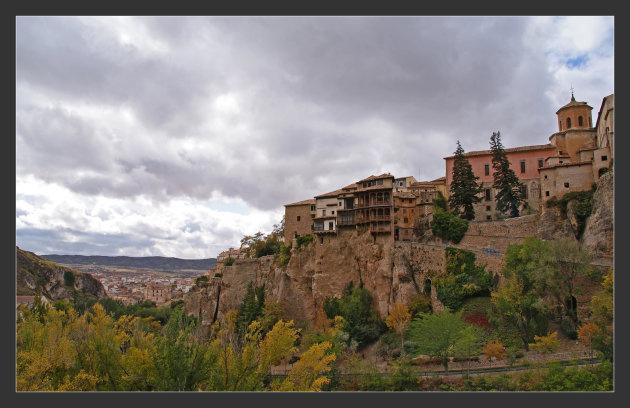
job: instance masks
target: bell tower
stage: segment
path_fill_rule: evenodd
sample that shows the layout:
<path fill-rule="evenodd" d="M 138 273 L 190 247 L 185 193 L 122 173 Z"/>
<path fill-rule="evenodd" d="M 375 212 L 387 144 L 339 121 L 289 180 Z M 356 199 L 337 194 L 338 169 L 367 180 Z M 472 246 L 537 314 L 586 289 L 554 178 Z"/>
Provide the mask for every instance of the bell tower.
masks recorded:
<path fill-rule="evenodd" d="M 558 119 L 558 124 L 560 132 L 572 129 L 589 129 L 593 128 L 592 121 L 592 113 L 591 115 L 592 108 L 585 102 L 576 102 L 572 89 L 570 102 L 562 107 L 556 112 Z"/>

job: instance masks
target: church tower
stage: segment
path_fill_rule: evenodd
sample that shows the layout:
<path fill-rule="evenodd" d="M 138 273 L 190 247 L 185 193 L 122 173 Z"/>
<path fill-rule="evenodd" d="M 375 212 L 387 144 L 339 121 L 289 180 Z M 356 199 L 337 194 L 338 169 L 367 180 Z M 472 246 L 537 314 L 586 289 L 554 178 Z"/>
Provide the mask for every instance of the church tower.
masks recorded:
<path fill-rule="evenodd" d="M 562 107 L 556 112 L 558 119 L 559 131 L 563 131 L 576 128 L 581 129 L 585 129 L 592 128 L 592 117 L 591 113 L 592 109 L 586 102 L 577 102 L 572 92 L 571 98 L 570 102 Z"/>
<path fill-rule="evenodd" d="M 575 163 L 585 160 L 584 155 L 586 151 L 594 150 L 596 142 L 596 132 L 592 124 L 591 107 L 585 102 L 580 102 L 576 101 L 572 90 L 570 102 L 559 109 L 556 113 L 558 121 L 558 132 L 554 133 L 549 139 L 551 144 L 556 147 L 559 163 L 565 163 L 570 162 Z"/>

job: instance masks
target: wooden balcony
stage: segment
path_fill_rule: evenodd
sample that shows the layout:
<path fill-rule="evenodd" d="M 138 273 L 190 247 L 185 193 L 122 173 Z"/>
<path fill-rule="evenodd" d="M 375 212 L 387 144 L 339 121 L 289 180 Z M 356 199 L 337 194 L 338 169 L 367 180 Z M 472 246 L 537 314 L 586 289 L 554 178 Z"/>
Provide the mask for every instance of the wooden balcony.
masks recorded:
<path fill-rule="evenodd" d="M 363 208 L 379 206 L 391 206 L 393 201 L 389 200 L 370 200 L 372 201 L 362 202 L 364 203 L 360 203 L 354 208 Z"/>
<path fill-rule="evenodd" d="M 355 222 L 358 223 L 372 222 L 383 221 L 387 221 L 391 222 L 392 218 L 391 215 L 373 215 L 364 217 L 359 216 L 355 217 Z"/>

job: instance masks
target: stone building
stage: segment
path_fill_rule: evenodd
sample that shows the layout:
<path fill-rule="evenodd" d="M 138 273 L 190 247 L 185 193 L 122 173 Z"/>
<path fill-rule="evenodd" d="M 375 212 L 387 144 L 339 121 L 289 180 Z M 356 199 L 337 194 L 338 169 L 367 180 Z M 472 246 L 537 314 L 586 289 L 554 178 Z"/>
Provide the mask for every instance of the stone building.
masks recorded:
<path fill-rule="evenodd" d="M 419 193 L 393 191 L 394 225 L 394 240 L 399 241 L 411 241 L 413 236 L 413 229 L 419 214 L 417 213 L 416 204 Z"/>
<path fill-rule="evenodd" d="M 336 231 L 338 200 L 338 196 L 344 192 L 340 189 L 331 192 L 319 195 L 315 197 L 316 203 L 315 209 L 316 213 L 313 219 L 313 232 L 317 234 L 335 233 Z"/>
<path fill-rule="evenodd" d="M 355 228 L 355 193 L 358 188 L 357 184 L 352 184 L 345 187 L 343 187 L 337 197 L 338 204 L 337 211 L 337 228 Z"/>
<path fill-rule="evenodd" d="M 366 228 L 373 234 L 388 234 L 393 235 L 393 228 L 392 228 L 394 176 L 388 173 L 377 176 L 371 176 L 357 182 L 357 189 L 355 193 L 356 201 L 355 221 L 358 230 Z"/>
<path fill-rule="evenodd" d="M 151 283 L 146 286 L 145 291 L 145 299 L 150 300 L 154 302 L 159 305 L 168 301 L 171 299 L 171 295 L 172 289 L 170 285 L 158 284 Z"/>
<path fill-rule="evenodd" d="M 394 190 L 397 191 L 401 192 L 405 192 L 409 191 L 411 185 L 416 182 L 416 179 L 412 176 L 406 176 L 408 177 L 395 178 L 394 181 Z"/>
<path fill-rule="evenodd" d="M 285 231 L 284 244 L 288 246 L 295 237 L 309 235 L 312 233 L 313 222 L 316 212 L 316 199 L 309 199 L 285 205 Z"/>
<path fill-rule="evenodd" d="M 539 207 L 541 199 L 540 178 L 540 170 L 544 165 L 545 161 L 556 153 L 556 148 L 550 144 L 506 148 L 505 152 L 510 163 L 510 167 L 515 173 L 524 186 L 523 191 L 525 202 L 535 209 Z M 471 165 L 474 175 L 480 178 L 476 181 L 483 186 L 482 201 L 474 205 L 477 220 L 490 220 L 496 218 L 496 189 L 491 188 L 494 182 L 492 163 L 492 150 L 483 150 L 464 153 Z M 449 198 L 453 172 L 454 156 L 445 157 L 446 165 L 446 193 L 445 198 Z"/>

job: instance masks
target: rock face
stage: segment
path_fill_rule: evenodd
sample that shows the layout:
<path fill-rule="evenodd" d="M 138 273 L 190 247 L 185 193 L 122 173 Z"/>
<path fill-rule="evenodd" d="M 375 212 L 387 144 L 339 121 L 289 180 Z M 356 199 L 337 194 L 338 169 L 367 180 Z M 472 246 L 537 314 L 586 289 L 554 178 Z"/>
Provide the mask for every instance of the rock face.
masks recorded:
<path fill-rule="evenodd" d="M 612 259 L 614 255 L 614 195 L 613 172 L 608 172 L 601 177 L 597 184 L 597 188 L 593 196 L 593 209 L 591 214 L 587 220 L 586 225 L 581 241 L 582 247 L 592 250 L 595 258 L 605 263 L 612 264 Z"/>
<path fill-rule="evenodd" d="M 443 308 L 432 285 L 433 278 L 444 272 L 445 264 L 445 250 L 444 246 L 415 243 L 396 243 L 383 237 L 374 238 L 368 232 L 361 234 L 354 231 L 340 231 L 338 236 L 316 237 L 314 241 L 302 248 L 292 250 L 290 261 L 286 267 L 280 267 L 275 264 L 272 256 L 250 259 L 237 260 L 232 266 L 223 268 L 223 278 L 217 278 L 194 288 L 184 296 L 186 314 L 200 315 L 203 325 L 211 324 L 215 318 L 220 319 L 231 309 L 237 309 L 243 298 L 248 284 L 252 282 L 257 286 L 264 285 L 266 298 L 281 299 L 286 303 L 288 314 L 297 322 L 311 321 L 322 306 L 325 298 L 331 296 L 339 297 L 351 280 L 356 285 L 361 284 L 372 293 L 374 304 L 382 317 L 388 316 L 390 306 L 396 301 L 408 303 L 413 296 L 425 292 L 425 287 L 429 288 L 434 310 Z M 499 273 L 503 257 L 495 255 L 492 263 L 480 256 L 480 262 L 488 264 L 488 268 Z"/>
<path fill-rule="evenodd" d="M 51 300 L 65 299 L 74 300 L 80 296 L 92 296 L 98 299 L 107 297 L 105 290 L 101 283 L 89 274 L 74 270 L 44 259 L 39 257 L 32 252 L 24 251 L 16 247 L 17 263 L 17 295 L 34 295 L 38 289 L 41 290 L 41 294 Z M 74 275 L 74 286 L 66 286 L 64 280 L 64 275 L 67 271 Z"/>
<path fill-rule="evenodd" d="M 327 296 L 339 297 L 348 283 L 361 284 L 372 293 L 374 304 L 382 317 L 387 316 L 391 305 L 397 301 L 407 303 L 415 294 L 423 293 L 431 297 L 433 309 L 439 311 L 442 307 L 433 284 L 434 278 L 445 271 L 445 247 L 434 243 L 395 242 L 388 236 L 373 236 L 368 232 L 340 229 L 337 235 L 316 236 L 313 242 L 299 249 L 292 249 L 288 266 L 282 267 L 276 265 L 272 256 L 238 260 L 231 266 L 223 268 L 223 276 L 194 288 L 184 296 L 186 313 L 201 317 L 204 326 L 224 317 L 229 310 L 238 308 L 251 281 L 257 286 L 264 285 L 266 298 L 285 300 L 289 316 L 297 322 L 311 321 Z M 570 220 L 562 216 L 558 207 L 546 208 L 541 215 L 532 215 L 507 220 L 472 222 L 466 235 L 458 247 L 474 251 L 477 265 L 486 265 L 486 269 L 502 278 L 503 252 L 509 244 L 522 243 L 529 235 L 548 240 L 566 237 L 575 238 L 575 232 Z M 601 256 L 612 256 L 612 175 L 607 174 L 601 180 L 594 199 L 593 214 L 588 220 L 582 246 L 596 248 Z"/>

